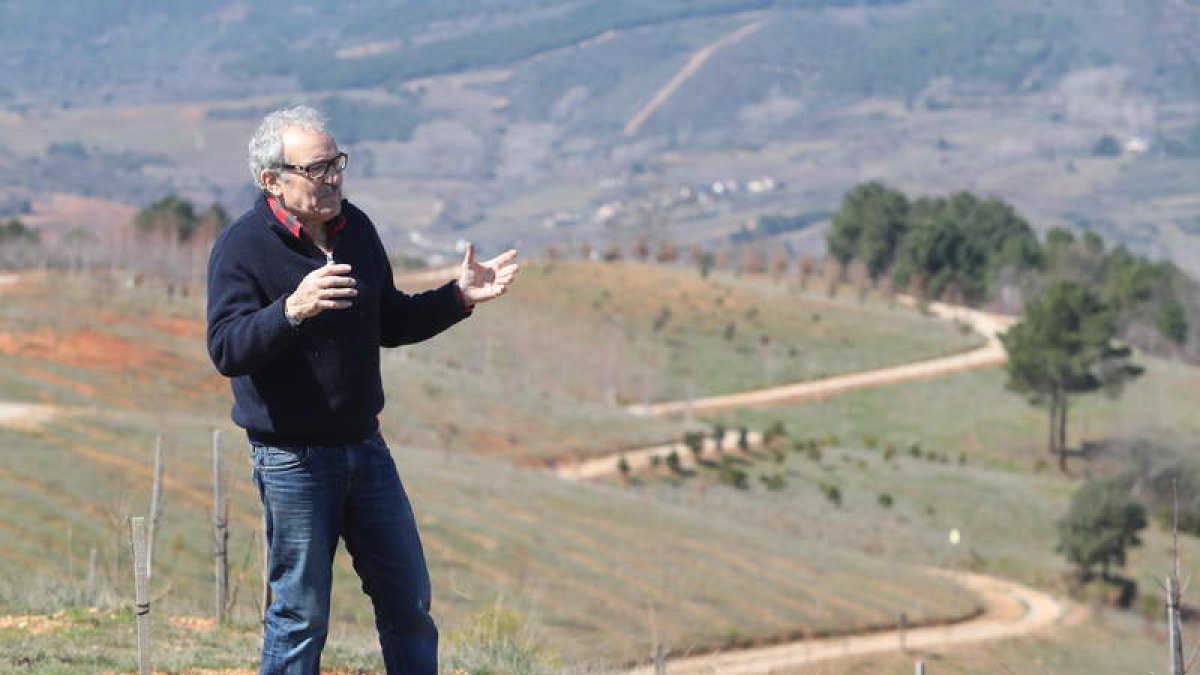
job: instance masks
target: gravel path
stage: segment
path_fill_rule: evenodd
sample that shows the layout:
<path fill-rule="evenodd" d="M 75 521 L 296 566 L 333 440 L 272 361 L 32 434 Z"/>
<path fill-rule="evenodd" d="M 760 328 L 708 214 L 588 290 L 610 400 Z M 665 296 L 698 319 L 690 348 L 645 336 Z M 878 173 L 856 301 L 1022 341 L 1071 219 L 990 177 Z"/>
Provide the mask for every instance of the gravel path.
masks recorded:
<path fill-rule="evenodd" d="M 1069 606 L 1049 595 L 1017 583 L 979 574 L 933 570 L 937 574 L 946 575 L 981 598 L 986 611 L 977 618 L 954 625 L 911 629 L 903 632 L 889 631 L 864 635 L 812 640 L 708 655 L 667 660 L 667 671 L 673 674 L 702 674 L 743 675 L 790 671 L 802 666 L 842 658 L 907 649 L 926 650 L 958 644 L 1001 639 L 1032 634 L 1056 626 L 1066 615 Z M 655 672 L 652 665 L 629 671 L 629 675 L 651 675 Z"/>

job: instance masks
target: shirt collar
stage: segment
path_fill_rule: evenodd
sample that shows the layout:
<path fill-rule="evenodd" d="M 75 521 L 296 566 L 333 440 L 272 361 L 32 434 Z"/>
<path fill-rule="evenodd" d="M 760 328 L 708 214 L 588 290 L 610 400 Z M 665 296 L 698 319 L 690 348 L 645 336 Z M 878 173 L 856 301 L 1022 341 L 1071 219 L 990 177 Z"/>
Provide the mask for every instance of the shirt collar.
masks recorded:
<path fill-rule="evenodd" d="M 267 204 L 279 223 L 283 225 L 292 235 L 298 238 L 304 238 L 305 234 L 300 222 L 296 216 L 287 211 L 273 195 L 266 195 Z M 331 237 L 337 234 L 345 228 L 347 222 L 344 215 L 340 215 L 327 223 L 327 235 Z"/>

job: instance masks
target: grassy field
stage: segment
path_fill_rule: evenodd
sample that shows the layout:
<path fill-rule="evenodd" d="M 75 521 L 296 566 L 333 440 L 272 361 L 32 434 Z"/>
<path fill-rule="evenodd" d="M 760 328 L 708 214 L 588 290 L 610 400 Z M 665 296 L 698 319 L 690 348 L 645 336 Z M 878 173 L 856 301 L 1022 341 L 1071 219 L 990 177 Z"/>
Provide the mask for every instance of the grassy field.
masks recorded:
<path fill-rule="evenodd" d="M 747 348 L 779 357 L 777 378 L 813 376 L 962 350 L 975 339 L 907 310 L 843 299 L 814 299 L 756 279 L 701 279 L 694 270 L 645 265 L 529 264 L 518 292 L 432 343 L 390 353 L 384 363 L 391 406 L 382 420 L 417 508 L 434 577 L 437 614 L 449 635 L 499 607 L 524 618 L 523 632 L 566 668 L 645 660 L 655 634 L 675 653 L 889 625 L 903 611 L 914 621 L 960 618 L 977 610 L 975 601 L 947 581 L 826 540 L 781 536 L 767 523 L 713 514 L 696 503 L 660 504 L 649 492 L 618 485 L 570 485 L 522 464 L 681 434 L 680 422 L 629 420 L 618 407 L 645 372 L 687 366 L 689 351 L 727 365 L 688 371 L 698 394 L 759 386 L 769 381 L 760 360 L 729 357 Z M 55 279 L 55 286 L 32 277 L 9 289 L 0 308 L 0 391 L 3 397 L 66 405 L 57 420 L 37 430 L 0 429 L 0 444 L 8 458 L 1 472 L 0 614 L 36 614 L 45 631 L 0 624 L 0 649 L 9 662 L 27 664 L 29 673 L 128 669 L 133 657 L 129 617 L 127 521 L 148 509 L 155 437 L 162 434 L 166 460 L 164 507 L 152 584 L 162 664 L 175 669 L 243 666 L 254 661 L 260 516 L 240 433 L 228 423 L 226 384 L 212 372 L 202 346 L 202 303 L 196 295 L 168 300 L 158 286 L 129 287 L 104 275 Z M 167 617 L 211 615 L 211 446 L 213 429 L 222 431 L 231 494 L 231 573 L 238 590 L 233 627 L 214 632 L 171 623 Z M 369 607 L 343 553 L 337 564 L 333 644 L 326 664 L 340 668 L 376 669 Z M 723 333 L 726 319 L 740 326 L 730 340 Z M 662 306 L 672 308 L 670 319 L 655 327 Z M 786 364 L 789 346 L 806 354 Z"/>

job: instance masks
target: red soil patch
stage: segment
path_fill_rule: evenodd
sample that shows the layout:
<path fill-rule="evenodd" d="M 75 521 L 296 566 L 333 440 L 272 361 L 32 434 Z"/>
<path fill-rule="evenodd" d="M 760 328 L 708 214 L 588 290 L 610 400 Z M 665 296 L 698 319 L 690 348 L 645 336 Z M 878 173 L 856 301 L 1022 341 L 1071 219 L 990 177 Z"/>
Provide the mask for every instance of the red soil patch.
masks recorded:
<path fill-rule="evenodd" d="M 156 330 L 176 337 L 200 340 L 204 338 L 206 329 L 205 323 L 201 320 L 182 317 L 150 316 L 141 320 L 145 325 Z"/>
<path fill-rule="evenodd" d="M 44 328 L 35 332 L 20 332 L 0 333 L 0 353 L 8 355 L 45 360 L 81 368 L 106 372 L 121 372 L 145 364 L 155 355 L 143 347 L 111 334 L 91 329 L 81 329 L 59 334 Z"/>

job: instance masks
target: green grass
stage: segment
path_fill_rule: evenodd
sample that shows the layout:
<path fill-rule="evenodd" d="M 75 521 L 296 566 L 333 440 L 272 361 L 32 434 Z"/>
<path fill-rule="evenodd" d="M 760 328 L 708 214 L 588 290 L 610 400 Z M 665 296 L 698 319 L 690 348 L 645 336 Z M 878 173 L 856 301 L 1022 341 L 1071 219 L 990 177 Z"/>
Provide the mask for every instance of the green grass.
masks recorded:
<path fill-rule="evenodd" d="M 398 427 L 424 445 L 446 445 L 446 436 L 464 437 L 474 450 L 542 460 L 566 454 L 592 454 L 681 435 L 677 423 L 628 419 L 617 405 L 726 393 L 896 364 L 961 351 L 978 343 L 975 337 L 912 311 L 871 299 L 861 306 L 856 300 L 808 295 L 756 278 L 716 277 L 702 280 L 695 269 L 626 263 L 608 264 L 569 262 L 527 264 L 514 291 L 494 306 L 482 306 L 470 321 L 425 344 L 409 348 L 407 362 L 398 353 L 385 359 L 385 379 L 393 405 L 388 409 Z M 429 428 L 439 413 L 450 422 Z"/>
<path fill-rule="evenodd" d="M 755 278 L 703 280 L 685 268 L 571 264 L 528 266 L 517 291 L 432 343 L 387 355 L 385 369 L 390 404 L 382 420 L 418 514 L 434 579 L 436 616 L 450 635 L 498 607 L 522 617 L 521 644 L 498 641 L 492 659 L 525 658 L 536 647 L 543 666 L 570 668 L 646 659 L 652 620 L 669 648 L 678 652 L 886 625 L 903 611 L 914 621 L 961 616 L 974 610 L 974 599 L 912 567 L 941 564 L 978 569 L 1056 589 L 1065 566 L 1053 551 L 1053 528 L 1079 478 L 1039 468 L 1045 414 L 1005 391 L 998 369 L 860 392 L 810 404 L 725 415 L 728 427 L 784 421 L 793 439 L 838 436 L 817 461 L 790 449 L 780 464 L 764 454 L 748 465 L 751 490 L 727 488 L 706 468 L 691 478 L 594 485 L 567 484 L 513 463 L 679 435 L 678 423 L 630 419 L 596 393 L 596 382 L 627 386 L 630 378 L 605 371 L 612 362 L 644 368 L 671 363 L 655 351 L 672 335 L 700 359 L 718 360 L 729 346 L 709 329 L 716 297 L 777 342 L 802 341 L 831 373 L 937 355 L 975 343 L 955 329 L 875 301 L 810 296 Z M 123 373 L 65 365 L 7 356 L 0 360 L 0 390 L 29 392 L 32 398 L 118 408 L 80 410 L 37 432 L 0 430 L 7 461 L 0 471 L 0 613 L 42 613 L 94 604 L 121 613 L 129 605 L 127 518 L 147 511 L 154 436 L 164 434 L 168 477 L 153 589 L 156 617 L 211 614 L 211 431 L 225 431 L 232 502 L 231 563 L 240 586 L 232 630 L 179 636 L 167 624 L 157 628 L 172 668 L 230 666 L 254 662 L 259 505 L 250 483 L 241 435 L 227 422 L 225 386 L 208 369 L 201 344 L 138 316 L 149 311 L 195 317 L 198 301 L 162 304 L 154 290 L 113 291 L 104 304 L 106 332 L 178 360 L 173 368 L 151 360 Z M 1121 434 L 1195 435 L 1188 405 L 1200 374 L 1173 364 L 1147 359 L 1148 374 L 1116 401 L 1092 398 L 1073 406 L 1072 442 Z M 130 668 L 131 628 L 119 619 L 89 620 L 85 631 L 0 634 L 6 659 L 35 659 L 28 672 Z M 335 567 L 334 632 L 326 664 L 339 669 L 378 669 L 370 608 L 343 552 Z M 98 291 L 69 283 L 59 301 L 36 289 L 0 307 L 6 327 L 87 328 Z M 1146 590 L 1165 568 L 1163 533 L 1154 531 L 1130 560 L 1130 572 Z M 703 380 L 705 391 L 762 384 L 761 364 L 735 361 Z M 784 475 L 784 489 L 768 492 L 759 477 Z M 822 485 L 837 485 L 843 499 L 837 507 L 822 494 Z M 664 304 L 675 309 L 657 332 L 653 322 Z M 73 390 L 72 382 L 96 387 L 94 398 Z M 97 560 L 93 584 L 86 583 L 92 549 Z M 950 528 L 961 530 L 961 545 L 947 543 Z M 464 645 L 460 664 L 480 657 Z M 60 655 L 94 659 L 81 667 Z M 1084 651 L 1061 650 L 1083 664 Z"/>
<path fill-rule="evenodd" d="M 843 630 L 887 623 L 903 608 L 918 621 L 970 613 L 974 605 L 945 582 L 865 556 L 812 542 L 784 540 L 735 520 L 703 517 L 685 507 L 646 510 L 644 498 L 619 488 L 563 483 L 541 473 L 469 455 L 403 448 L 396 455 L 418 513 L 437 592 L 435 611 L 448 631 L 496 602 L 507 603 L 531 619 L 532 636 L 570 663 L 605 663 L 638 660 L 648 653 L 646 607 L 654 607 L 668 645 L 681 650 L 728 642 L 735 633 L 748 639 Z M 37 574 L 55 578 L 80 603 L 124 608 L 129 602 L 124 524 L 129 515 L 146 513 L 151 430 L 96 418 L 53 427 L 40 436 L 4 431 L 3 442 L 15 459 L 0 477 L 0 501 L 6 508 L 0 526 L 7 534 L 0 560 L 7 586 L 1 613 L 50 609 L 19 591 L 29 583 L 29 562 L 42 559 Z M 168 420 L 171 430 L 164 508 L 152 590 L 159 613 L 207 616 L 211 600 L 210 506 L 202 500 L 208 485 L 208 435 L 201 425 Z M 231 441 L 231 575 L 241 581 L 235 619 L 248 626 L 255 615 L 258 508 L 235 443 Z M 343 553 L 335 577 L 335 619 L 350 645 L 360 644 L 366 659 L 372 654 L 370 609 Z M 92 547 L 98 550 L 99 592 L 86 597 L 86 562 Z M 918 587 L 923 602 L 914 609 L 910 599 Z M 54 471 L 48 467 L 70 465 L 82 470 Z"/>

